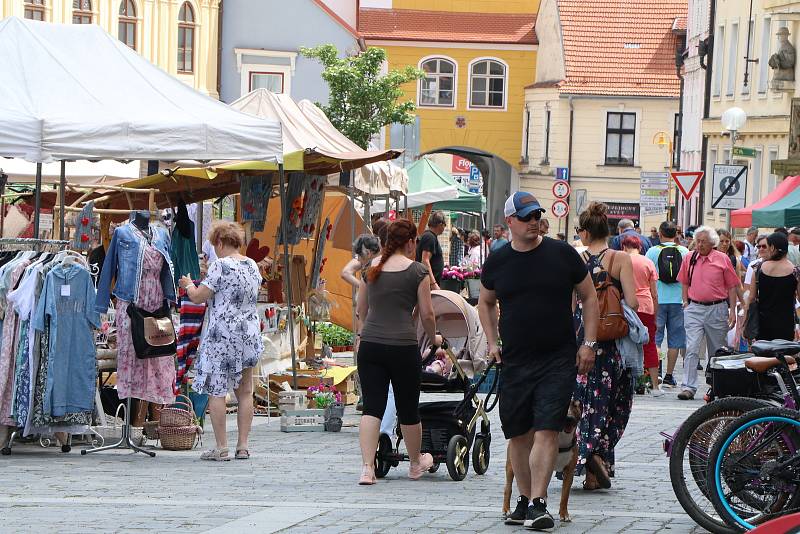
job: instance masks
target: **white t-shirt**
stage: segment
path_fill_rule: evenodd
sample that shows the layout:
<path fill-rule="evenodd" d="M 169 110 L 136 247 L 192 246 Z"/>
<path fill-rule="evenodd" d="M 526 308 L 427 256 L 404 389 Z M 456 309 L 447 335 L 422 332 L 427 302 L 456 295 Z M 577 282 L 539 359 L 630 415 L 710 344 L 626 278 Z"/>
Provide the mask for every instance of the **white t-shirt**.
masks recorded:
<path fill-rule="evenodd" d="M 217 256 L 215 252 L 214 246 L 211 244 L 209 240 L 205 240 L 202 246 L 202 250 L 206 257 L 208 266 L 214 261 L 217 260 Z"/>
<path fill-rule="evenodd" d="M 754 266 L 759 264 L 763 261 L 760 257 L 758 259 L 750 263 L 747 269 L 745 276 L 744 283 L 749 285 L 751 283 L 754 271 Z"/>

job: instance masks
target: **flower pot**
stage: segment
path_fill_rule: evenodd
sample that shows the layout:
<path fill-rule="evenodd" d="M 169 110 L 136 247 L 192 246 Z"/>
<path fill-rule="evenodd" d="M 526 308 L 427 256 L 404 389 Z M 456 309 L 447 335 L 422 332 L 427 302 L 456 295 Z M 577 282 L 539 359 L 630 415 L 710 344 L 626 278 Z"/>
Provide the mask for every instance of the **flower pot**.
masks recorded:
<path fill-rule="evenodd" d="M 480 290 L 481 283 L 479 279 L 468 279 L 466 280 L 469 298 L 474 299 L 479 298 Z"/>
<path fill-rule="evenodd" d="M 273 303 L 277 303 L 279 304 L 284 302 L 283 293 L 283 280 L 268 280 L 267 284 L 268 302 Z"/>
<path fill-rule="evenodd" d="M 331 432 L 339 432 L 342 427 L 344 411 L 344 406 L 340 404 L 335 404 L 325 408 L 324 412 L 325 420 L 325 430 Z"/>
<path fill-rule="evenodd" d="M 452 291 L 456 293 L 460 293 L 462 289 L 462 282 L 458 280 L 452 279 L 441 280 L 440 287 L 443 291 L 444 290 Z"/>

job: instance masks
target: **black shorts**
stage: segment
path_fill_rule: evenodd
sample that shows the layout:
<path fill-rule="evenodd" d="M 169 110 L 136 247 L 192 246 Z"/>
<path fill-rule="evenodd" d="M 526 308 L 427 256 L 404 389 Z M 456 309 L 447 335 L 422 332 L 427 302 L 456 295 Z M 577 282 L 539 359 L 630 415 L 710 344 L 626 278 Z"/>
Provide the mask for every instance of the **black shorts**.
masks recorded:
<path fill-rule="evenodd" d="M 532 355 L 527 361 L 520 358 L 513 358 L 513 362 L 508 364 L 504 361 L 500 383 L 499 414 L 504 435 L 508 439 L 523 435 L 532 430 L 563 430 L 571 398 L 575 388 L 577 372 L 576 363 L 576 347 L 571 346 L 548 353 Z"/>

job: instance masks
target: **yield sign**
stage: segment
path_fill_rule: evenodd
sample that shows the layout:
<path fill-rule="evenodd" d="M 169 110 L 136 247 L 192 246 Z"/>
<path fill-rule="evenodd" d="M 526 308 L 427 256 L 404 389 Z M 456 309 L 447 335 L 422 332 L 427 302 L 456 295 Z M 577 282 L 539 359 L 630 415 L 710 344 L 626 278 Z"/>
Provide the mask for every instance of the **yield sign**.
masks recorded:
<path fill-rule="evenodd" d="M 672 172 L 670 173 L 678 188 L 685 199 L 689 200 L 697 188 L 704 174 L 704 171 L 683 171 L 681 172 Z"/>

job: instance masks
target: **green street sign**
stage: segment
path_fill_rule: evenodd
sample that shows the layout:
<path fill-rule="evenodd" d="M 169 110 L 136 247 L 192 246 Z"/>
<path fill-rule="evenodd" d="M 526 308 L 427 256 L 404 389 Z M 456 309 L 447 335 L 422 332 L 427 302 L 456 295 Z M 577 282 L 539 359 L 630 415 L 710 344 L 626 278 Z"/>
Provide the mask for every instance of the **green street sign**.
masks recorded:
<path fill-rule="evenodd" d="M 732 152 L 733 157 L 756 158 L 756 150 L 752 148 L 740 147 L 733 147 Z"/>

